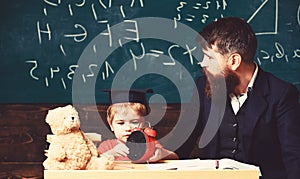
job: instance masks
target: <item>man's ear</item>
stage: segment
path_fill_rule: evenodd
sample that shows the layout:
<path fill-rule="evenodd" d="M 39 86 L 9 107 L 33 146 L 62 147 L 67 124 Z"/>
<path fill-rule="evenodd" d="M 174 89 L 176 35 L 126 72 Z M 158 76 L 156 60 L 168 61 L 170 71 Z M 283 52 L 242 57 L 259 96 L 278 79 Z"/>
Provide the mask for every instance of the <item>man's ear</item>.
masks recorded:
<path fill-rule="evenodd" d="M 232 68 L 230 69 L 234 71 L 241 65 L 242 59 L 241 55 L 237 53 L 234 53 L 230 55 L 229 60 L 229 67 Z"/>

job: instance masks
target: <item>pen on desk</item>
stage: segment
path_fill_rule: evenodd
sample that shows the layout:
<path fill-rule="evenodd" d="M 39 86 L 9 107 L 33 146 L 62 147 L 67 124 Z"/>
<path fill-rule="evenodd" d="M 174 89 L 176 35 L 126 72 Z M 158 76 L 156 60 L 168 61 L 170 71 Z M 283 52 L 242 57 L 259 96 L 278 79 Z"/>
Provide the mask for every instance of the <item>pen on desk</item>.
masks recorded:
<path fill-rule="evenodd" d="M 219 169 L 219 160 L 215 160 L 215 168 L 218 169 Z"/>

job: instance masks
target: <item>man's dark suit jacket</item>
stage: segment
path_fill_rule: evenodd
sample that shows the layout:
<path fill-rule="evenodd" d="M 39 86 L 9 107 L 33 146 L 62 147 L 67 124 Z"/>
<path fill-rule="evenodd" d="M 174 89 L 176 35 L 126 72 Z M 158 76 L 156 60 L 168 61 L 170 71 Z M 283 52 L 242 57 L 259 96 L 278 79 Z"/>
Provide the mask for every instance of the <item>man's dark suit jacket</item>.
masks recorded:
<path fill-rule="evenodd" d="M 300 109 L 298 101 L 298 92 L 295 86 L 281 80 L 259 68 L 258 74 L 251 92 L 249 92 L 246 105 L 248 105 L 246 115 L 242 120 L 246 120 L 246 124 L 239 128 L 239 132 L 242 132 L 242 136 L 243 144 L 242 148 L 244 161 L 243 162 L 259 166 L 264 179 L 286 178 L 291 179 L 300 179 Z M 188 155 L 195 146 L 199 146 L 196 140 L 200 136 L 204 127 L 207 122 L 211 105 L 211 100 L 205 94 L 205 90 L 206 77 L 200 77 L 196 83 L 199 95 L 199 98 L 194 96 L 193 99 L 200 99 L 200 112 L 197 125 L 192 134 L 182 147 L 176 151 L 181 158 L 190 158 Z M 216 134 L 208 145 L 200 149 L 200 159 L 212 159 L 219 158 L 218 149 L 219 138 Z"/>

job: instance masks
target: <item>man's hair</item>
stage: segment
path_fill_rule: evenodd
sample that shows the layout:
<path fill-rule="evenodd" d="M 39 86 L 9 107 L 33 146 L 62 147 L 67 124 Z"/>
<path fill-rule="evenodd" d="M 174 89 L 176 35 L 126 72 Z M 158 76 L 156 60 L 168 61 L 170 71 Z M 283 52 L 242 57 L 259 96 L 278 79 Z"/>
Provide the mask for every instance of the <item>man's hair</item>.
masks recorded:
<path fill-rule="evenodd" d="M 126 114 L 128 111 L 128 109 L 132 109 L 134 111 L 139 115 L 142 116 L 146 116 L 147 114 L 147 110 L 144 104 L 138 103 L 127 102 L 125 103 L 116 103 L 109 106 L 107 110 L 107 121 L 109 125 L 111 125 L 114 118 L 115 114 L 120 113 Z"/>
<path fill-rule="evenodd" d="M 247 22 L 242 19 L 235 17 L 229 17 L 225 18 L 221 18 L 216 21 L 209 24 L 205 27 L 203 29 L 199 34 L 198 41 L 202 44 L 200 45 L 206 44 L 203 48 L 207 48 L 206 46 L 210 47 L 213 44 L 217 46 L 220 54 L 224 55 L 232 53 L 237 53 L 241 55 L 243 62 L 248 64 L 252 63 L 256 52 L 257 46 L 257 40 L 252 28 Z M 203 42 L 205 39 L 205 43 Z"/>

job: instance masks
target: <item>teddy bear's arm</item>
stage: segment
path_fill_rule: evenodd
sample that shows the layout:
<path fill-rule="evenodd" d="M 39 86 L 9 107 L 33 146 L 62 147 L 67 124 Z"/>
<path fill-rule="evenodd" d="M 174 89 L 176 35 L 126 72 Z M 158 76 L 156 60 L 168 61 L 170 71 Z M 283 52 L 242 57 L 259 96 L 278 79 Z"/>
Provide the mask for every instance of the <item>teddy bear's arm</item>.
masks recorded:
<path fill-rule="evenodd" d="M 53 143 L 49 145 L 48 156 L 48 158 L 54 159 L 58 161 L 64 161 L 62 160 L 66 159 L 66 153 L 63 146 L 59 144 L 57 144 Z"/>
<path fill-rule="evenodd" d="M 87 142 L 87 144 L 91 152 L 92 156 L 98 156 L 98 152 L 96 146 L 95 145 L 89 138 L 85 137 Z"/>

